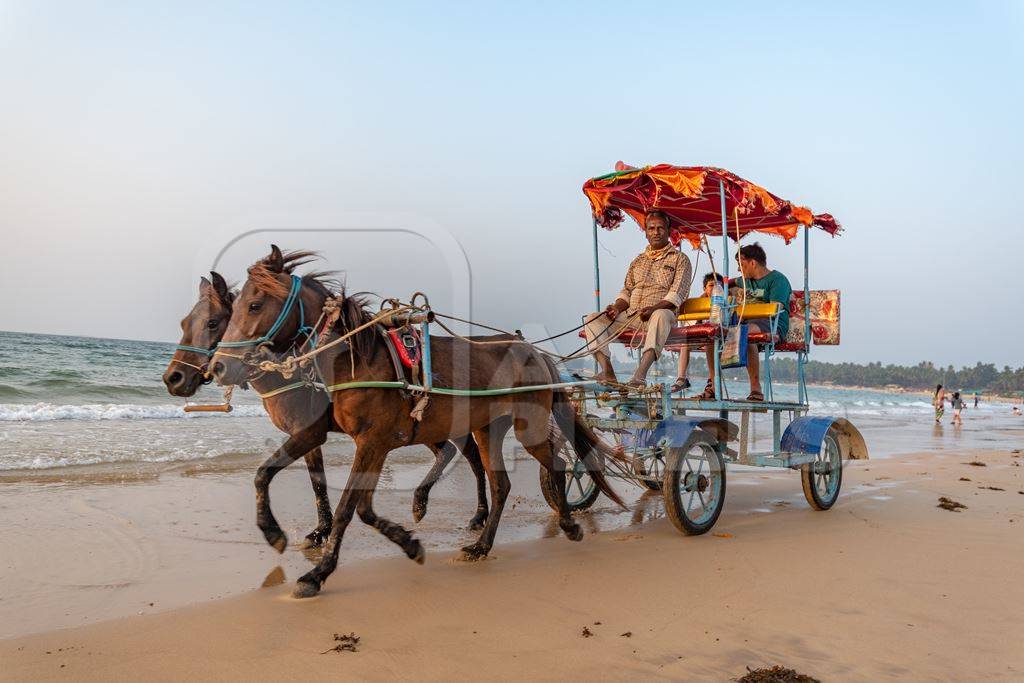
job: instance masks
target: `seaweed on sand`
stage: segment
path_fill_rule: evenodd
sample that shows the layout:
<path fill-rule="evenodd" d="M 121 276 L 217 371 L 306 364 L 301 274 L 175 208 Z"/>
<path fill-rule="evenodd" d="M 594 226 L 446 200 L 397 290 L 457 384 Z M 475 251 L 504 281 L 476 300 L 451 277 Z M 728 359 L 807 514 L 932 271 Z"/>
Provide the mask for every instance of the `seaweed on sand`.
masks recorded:
<path fill-rule="evenodd" d="M 820 683 L 819 679 L 814 678 L 808 675 L 799 673 L 792 669 L 787 668 L 780 665 L 776 665 L 771 667 L 765 667 L 752 670 L 747 666 L 747 674 L 737 680 L 737 683 Z"/>
<path fill-rule="evenodd" d="M 944 496 L 939 498 L 939 502 L 937 507 L 950 511 L 958 512 L 963 509 L 967 509 L 967 506 Z"/>

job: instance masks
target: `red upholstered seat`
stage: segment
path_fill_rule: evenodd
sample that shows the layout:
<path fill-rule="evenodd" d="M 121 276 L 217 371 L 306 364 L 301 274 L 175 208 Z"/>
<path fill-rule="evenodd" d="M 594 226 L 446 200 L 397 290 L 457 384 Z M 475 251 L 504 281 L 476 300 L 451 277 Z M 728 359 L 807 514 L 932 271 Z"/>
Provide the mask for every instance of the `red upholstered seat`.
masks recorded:
<path fill-rule="evenodd" d="M 748 332 L 748 343 L 766 343 L 770 340 L 770 335 L 768 332 L 757 330 Z"/>
<path fill-rule="evenodd" d="M 671 351 L 678 351 L 689 346 L 699 346 L 703 342 L 713 338 L 719 326 L 709 323 L 700 323 L 686 327 L 674 327 L 671 331 L 664 347 Z M 639 344 L 642 337 L 642 332 L 638 330 L 626 329 L 617 337 L 616 342 L 627 344 L 635 343 Z M 805 344 L 789 342 L 777 342 L 774 348 L 776 352 L 796 352 L 805 350 Z M 748 333 L 748 343 L 755 343 L 762 344 L 768 342 L 770 333 L 759 330 L 754 330 Z M 578 336 L 585 337 L 582 329 Z"/>
<path fill-rule="evenodd" d="M 667 348 L 683 346 L 697 342 L 702 342 L 712 338 L 719 326 L 708 323 L 701 323 L 696 325 L 675 327 L 671 330 L 666 343 Z M 641 330 L 627 329 L 621 332 L 616 341 L 620 343 L 629 344 L 635 342 L 639 344 L 643 334 Z M 578 336 L 584 337 L 582 330 Z"/>

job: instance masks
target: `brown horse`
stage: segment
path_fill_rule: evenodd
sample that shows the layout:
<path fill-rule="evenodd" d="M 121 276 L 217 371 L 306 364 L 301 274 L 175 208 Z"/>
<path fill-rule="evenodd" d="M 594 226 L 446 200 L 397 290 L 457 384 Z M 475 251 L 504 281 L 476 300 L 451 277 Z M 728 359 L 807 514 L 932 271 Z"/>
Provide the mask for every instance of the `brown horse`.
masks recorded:
<path fill-rule="evenodd" d="M 417 398 L 388 388 L 357 388 L 333 392 L 333 419 L 356 443 L 356 455 L 320 563 L 297 581 L 296 597 L 314 596 L 336 567 L 342 536 L 354 513 L 401 547 L 410 558 L 422 563 L 424 554 L 421 544 L 405 528 L 377 516 L 372 507 L 373 496 L 387 453 L 402 446 L 464 440 L 473 435 L 487 471 L 492 497 L 490 511 L 479 540 L 463 548 L 464 559 L 481 559 L 490 551 L 510 485 L 500 450 L 509 427 L 526 450 L 552 473 L 559 511 L 559 525 L 570 540 L 582 540 L 582 531 L 572 519 L 565 499 L 564 463 L 553 451 L 552 419 L 568 438 L 599 489 L 621 505 L 621 500 L 604 479 L 601 457 L 609 450 L 577 416 L 564 392 L 547 388 L 520 393 L 469 397 L 433 394 L 419 422 L 410 415 Z M 236 301 L 224 341 L 211 361 L 212 372 L 220 384 L 234 384 L 246 380 L 252 359 L 233 348 L 267 341 L 283 352 L 299 332 L 299 323 L 285 305 L 295 284 L 284 268 L 276 246 L 270 257 L 253 265 Z M 518 341 L 495 341 L 481 345 L 454 337 L 430 337 L 434 387 L 478 389 L 550 385 L 560 381 L 554 366 L 531 345 Z M 395 370 L 382 336 L 371 326 L 320 356 L 319 371 L 328 385 L 351 381 L 395 381 Z M 353 330 L 373 319 L 361 300 L 342 295 L 338 331 Z M 307 313 L 319 314 L 325 298 L 304 280 L 296 293 Z"/>
<path fill-rule="evenodd" d="M 331 417 L 330 402 L 326 393 L 305 385 L 296 387 L 276 373 L 268 373 L 249 381 L 255 391 L 263 396 L 263 405 L 275 426 L 290 435 L 318 434 L 312 441 L 318 444 L 303 454 L 315 496 L 318 526 L 304 538 L 305 547 L 319 547 L 330 531 L 332 519 L 321 448 L 329 431 L 340 431 Z M 199 299 L 187 316 L 181 321 L 182 337 L 163 377 L 167 389 L 173 396 L 190 397 L 207 381 L 206 368 L 209 355 L 219 342 L 227 328 L 235 295 L 220 274 L 211 271 L 211 279 L 201 278 Z M 456 453 L 456 447 L 450 443 L 430 445 L 435 455 L 435 463 L 416 491 L 414 499 L 414 517 L 418 521 L 425 515 L 431 488 Z M 469 441 L 463 452 L 477 479 L 478 506 L 469 526 L 473 530 L 481 529 L 488 512 L 485 475 L 475 443 Z M 268 525 L 267 542 L 280 551 L 286 547 L 287 539 L 274 522 Z M 285 272 L 291 273 L 308 254 L 295 253 L 282 256 Z M 269 469 L 257 475 L 256 489 L 268 487 L 273 475 Z M 300 446 L 287 443 L 282 446 L 294 454 Z M 274 393 L 291 385 L 285 392 Z"/>

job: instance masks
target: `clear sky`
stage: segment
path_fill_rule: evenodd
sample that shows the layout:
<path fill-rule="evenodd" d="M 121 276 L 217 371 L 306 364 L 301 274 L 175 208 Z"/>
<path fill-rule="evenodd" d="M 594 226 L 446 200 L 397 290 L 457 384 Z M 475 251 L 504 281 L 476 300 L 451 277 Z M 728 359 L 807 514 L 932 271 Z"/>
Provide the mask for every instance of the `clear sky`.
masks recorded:
<path fill-rule="evenodd" d="M 177 339 L 177 322 L 194 299 L 196 278 L 230 237 L 251 229 L 428 224 L 455 236 L 471 264 L 474 316 L 501 326 L 569 328 L 593 306 L 589 215 L 580 187 L 584 179 L 610 171 L 615 161 L 723 166 L 817 212 L 831 211 L 847 229 L 837 240 L 819 234 L 812 244 L 812 287 L 843 291 L 843 345 L 814 352 L 820 360 L 1022 364 L 1020 311 L 1022 115 L 1024 5 L 1018 2 L 968 3 L 500 3 L 0 2 L 0 305 L 0 329 L 165 340 Z M 317 247 L 353 287 L 403 297 L 415 288 L 435 292 L 438 308 L 451 298 L 452 281 L 440 251 L 414 236 L 286 233 L 271 236 L 285 248 Z M 603 290 L 616 292 L 629 259 L 643 247 L 641 232 L 629 222 L 614 233 L 602 233 Z M 265 234 L 241 240 L 221 262 L 225 275 L 236 281 L 272 238 Z M 769 264 L 799 279 L 800 250 L 766 236 Z"/>

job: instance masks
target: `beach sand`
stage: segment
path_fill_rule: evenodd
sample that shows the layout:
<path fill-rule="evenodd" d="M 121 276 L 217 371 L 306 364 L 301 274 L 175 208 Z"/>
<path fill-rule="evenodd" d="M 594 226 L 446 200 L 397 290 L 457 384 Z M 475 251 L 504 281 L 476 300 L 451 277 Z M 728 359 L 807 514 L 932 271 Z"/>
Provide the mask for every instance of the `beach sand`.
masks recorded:
<path fill-rule="evenodd" d="M 588 536 L 573 544 L 551 530 L 550 537 L 516 542 L 518 518 L 545 515 L 525 504 L 507 511 L 491 560 L 471 564 L 454 561 L 451 553 L 429 551 L 425 567 L 399 557 L 350 561 L 348 537 L 339 567 L 318 599 L 291 600 L 291 584 L 309 562 L 295 549 L 280 557 L 256 544 L 240 512 L 249 478 L 182 477 L 178 496 L 189 490 L 200 510 L 229 511 L 219 523 L 230 532 L 203 531 L 209 538 L 244 536 L 244 543 L 180 542 L 159 547 L 184 553 L 192 574 L 165 572 L 163 582 L 143 580 L 133 597 L 145 614 L 0 640 L 1 677 L 16 680 L 64 679 L 330 679 L 345 678 L 440 680 L 589 677 L 602 680 L 638 676 L 724 681 L 739 677 L 749 668 L 781 664 L 825 680 L 1020 680 L 1024 675 L 1024 651 L 1019 646 L 1024 600 L 1024 458 L 1008 450 L 948 451 L 849 464 L 844 473 L 843 494 L 831 512 L 813 512 L 802 501 L 798 474 L 730 469 L 726 507 L 712 535 L 684 537 L 665 519 L 657 495 L 647 494 L 634 503 L 638 516 L 579 515 Z M 145 596 L 198 595 L 204 581 L 214 596 L 229 583 L 253 588 L 241 595 L 173 609 Z M 15 544 L 16 551 L 52 558 L 54 575 L 90 574 L 89 567 L 61 564 L 60 532 L 33 545 Z M 281 486 L 281 507 L 308 502 L 298 475 Z M 388 544 L 355 521 L 348 534 L 357 543 Z M 18 600 L 20 572 L 7 570 L 3 602 Z M 357 652 L 335 650 L 334 633 L 358 635 Z M 940 495 L 966 504 L 966 510 L 952 512 L 936 507 Z M 445 544 L 424 528 L 416 530 L 431 550 Z M 15 609 L 31 622 L 31 604 Z M 257 589 L 256 575 L 266 575 L 268 587 Z M 118 484 L 146 490 L 146 482 Z M 96 497 L 109 484 L 94 483 Z M 7 543 L 4 565 L 14 557 Z M 457 512 L 468 519 L 470 505 Z"/>

